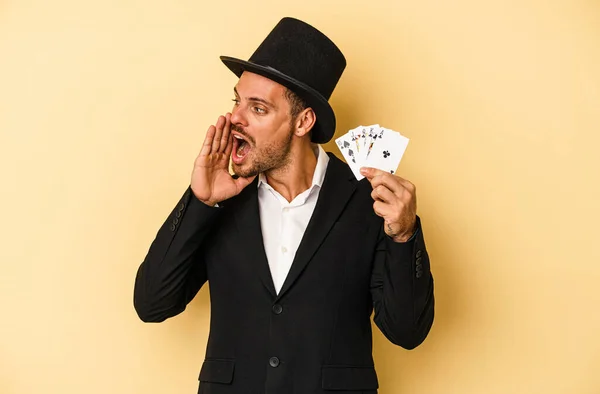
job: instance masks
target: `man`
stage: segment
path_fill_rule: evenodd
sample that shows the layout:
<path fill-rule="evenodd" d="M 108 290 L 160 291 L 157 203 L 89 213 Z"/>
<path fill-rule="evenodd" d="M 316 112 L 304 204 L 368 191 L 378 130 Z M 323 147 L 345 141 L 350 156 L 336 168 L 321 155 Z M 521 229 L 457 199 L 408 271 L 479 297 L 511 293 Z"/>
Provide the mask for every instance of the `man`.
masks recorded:
<path fill-rule="evenodd" d="M 416 214 L 415 187 L 405 179 L 371 168 L 362 169 L 365 178 L 358 182 L 347 165 L 317 145 L 331 140 L 335 130 L 335 114 L 327 102 L 347 63 L 334 43 L 312 26 L 293 18 L 283 18 L 248 61 L 222 56 L 222 61 L 240 78 L 234 89 L 234 108 L 209 128 L 193 169 L 190 185 L 158 233 L 137 273 L 133 301 L 139 317 L 146 322 L 159 322 L 182 312 L 207 280 L 210 284 L 211 314 L 210 329 L 205 358 L 200 373 L 200 394 L 301 394 L 329 392 L 375 394 L 379 385 L 372 356 L 371 312 L 378 327 L 391 342 L 411 350 L 426 338 L 434 318 L 433 281 L 419 219 Z M 234 175 L 229 175 L 230 158 Z"/>

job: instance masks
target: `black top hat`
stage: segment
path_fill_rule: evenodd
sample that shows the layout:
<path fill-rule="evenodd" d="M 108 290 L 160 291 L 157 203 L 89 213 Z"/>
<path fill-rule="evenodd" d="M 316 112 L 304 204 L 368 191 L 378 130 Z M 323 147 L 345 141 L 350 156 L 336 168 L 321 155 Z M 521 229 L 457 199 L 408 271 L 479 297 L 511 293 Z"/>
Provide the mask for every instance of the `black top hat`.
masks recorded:
<path fill-rule="evenodd" d="M 322 33 L 308 24 L 300 20 L 288 17 L 281 20 L 261 44 L 248 61 L 225 56 L 220 57 L 224 64 L 235 74 L 240 77 L 243 72 L 247 71 L 264 76 L 288 88 L 305 100 L 308 105 L 315 111 L 317 118 L 316 123 L 312 130 L 312 141 L 316 143 L 324 143 L 329 141 L 334 134 L 336 123 L 335 114 L 328 101 L 346 66 L 346 61 L 342 53 L 334 43 Z"/>

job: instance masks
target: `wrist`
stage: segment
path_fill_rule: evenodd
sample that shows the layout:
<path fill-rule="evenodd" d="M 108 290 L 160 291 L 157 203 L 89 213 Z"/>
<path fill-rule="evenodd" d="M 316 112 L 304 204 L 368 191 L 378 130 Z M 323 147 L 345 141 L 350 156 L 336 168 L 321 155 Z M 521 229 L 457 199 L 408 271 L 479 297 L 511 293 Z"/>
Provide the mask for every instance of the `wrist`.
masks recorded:
<path fill-rule="evenodd" d="M 219 202 L 208 200 L 200 200 L 201 202 L 210 207 L 215 207 L 218 203 Z"/>
<path fill-rule="evenodd" d="M 405 235 L 405 234 L 393 237 L 392 240 L 397 243 L 404 243 L 408 241 L 412 236 L 414 233 L 415 232 L 408 234 Z"/>
<path fill-rule="evenodd" d="M 210 207 L 214 207 L 217 203 L 216 201 L 208 200 L 199 198 L 196 194 L 194 194 L 194 198 L 205 205 L 209 206 Z"/>
<path fill-rule="evenodd" d="M 391 237 L 394 242 L 399 243 L 404 243 L 410 241 L 414 236 L 416 232 L 418 227 L 416 221 L 415 222 L 411 228 L 411 230 L 402 233 Z"/>

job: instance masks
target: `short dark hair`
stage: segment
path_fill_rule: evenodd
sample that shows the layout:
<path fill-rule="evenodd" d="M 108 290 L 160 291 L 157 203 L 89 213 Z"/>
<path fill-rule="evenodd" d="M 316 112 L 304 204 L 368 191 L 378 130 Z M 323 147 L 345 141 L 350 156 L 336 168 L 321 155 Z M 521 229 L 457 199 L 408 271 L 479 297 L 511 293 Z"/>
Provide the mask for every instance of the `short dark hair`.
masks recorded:
<path fill-rule="evenodd" d="M 288 101 L 290 105 L 290 113 L 293 120 L 308 106 L 305 100 L 303 99 L 294 92 L 286 87 L 285 96 Z"/>

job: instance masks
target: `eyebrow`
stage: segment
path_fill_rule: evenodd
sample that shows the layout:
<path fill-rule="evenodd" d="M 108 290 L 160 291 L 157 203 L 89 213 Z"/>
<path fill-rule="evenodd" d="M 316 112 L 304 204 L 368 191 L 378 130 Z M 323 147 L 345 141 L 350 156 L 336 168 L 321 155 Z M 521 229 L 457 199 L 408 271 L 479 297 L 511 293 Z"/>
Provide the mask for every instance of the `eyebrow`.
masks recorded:
<path fill-rule="evenodd" d="M 262 103 L 272 108 L 276 108 L 276 106 L 272 103 L 266 100 L 259 97 L 249 97 L 248 100 L 251 101 Z M 235 94 L 239 97 L 240 96 L 235 86 L 233 89 Z"/>

